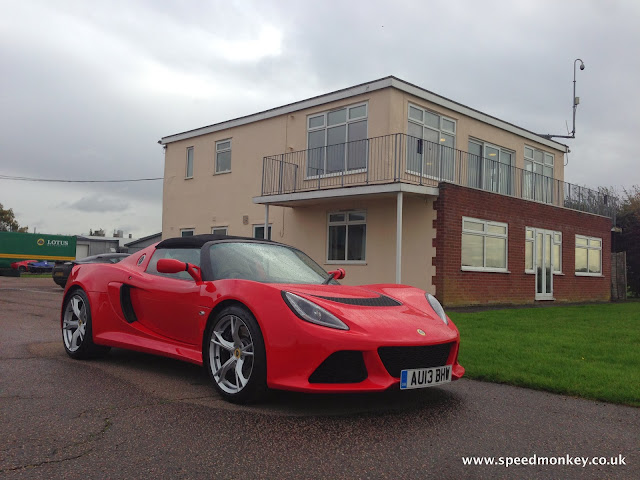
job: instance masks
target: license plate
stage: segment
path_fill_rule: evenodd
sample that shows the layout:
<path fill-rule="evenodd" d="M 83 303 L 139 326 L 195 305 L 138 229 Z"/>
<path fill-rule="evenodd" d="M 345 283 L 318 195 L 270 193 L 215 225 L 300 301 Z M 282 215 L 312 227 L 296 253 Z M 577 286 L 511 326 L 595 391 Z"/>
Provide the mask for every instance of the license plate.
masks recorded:
<path fill-rule="evenodd" d="M 400 389 L 409 389 L 424 388 L 451 382 L 451 365 L 428 368 L 402 370 L 400 379 Z"/>
<path fill-rule="evenodd" d="M 52 275 L 57 276 L 63 276 L 63 272 L 56 272 Z"/>

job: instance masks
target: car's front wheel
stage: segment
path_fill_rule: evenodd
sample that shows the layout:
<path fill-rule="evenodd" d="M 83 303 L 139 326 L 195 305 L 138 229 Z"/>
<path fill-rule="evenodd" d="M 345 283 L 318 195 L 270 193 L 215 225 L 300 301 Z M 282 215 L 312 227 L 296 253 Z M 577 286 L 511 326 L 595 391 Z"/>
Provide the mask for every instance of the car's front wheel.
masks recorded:
<path fill-rule="evenodd" d="M 203 355 L 203 360 L 215 387 L 223 398 L 234 403 L 250 403 L 258 401 L 263 397 L 266 391 L 266 355 L 263 337 L 257 321 L 247 309 L 237 304 L 223 309 L 209 325 L 206 331 Z"/>
<path fill-rule="evenodd" d="M 62 332 L 64 348 L 69 356 L 75 359 L 83 359 L 102 355 L 108 352 L 111 348 L 94 344 L 92 336 L 92 318 L 90 306 L 88 298 L 85 292 L 80 289 L 75 289 L 65 300 L 63 310 Z"/>

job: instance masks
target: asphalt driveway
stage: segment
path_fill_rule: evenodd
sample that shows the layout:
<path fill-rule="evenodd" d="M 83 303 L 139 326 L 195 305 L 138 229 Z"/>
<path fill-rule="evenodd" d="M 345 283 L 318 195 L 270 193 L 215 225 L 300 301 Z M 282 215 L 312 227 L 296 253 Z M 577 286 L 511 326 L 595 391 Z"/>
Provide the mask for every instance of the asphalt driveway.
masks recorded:
<path fill-rule="evenodd" d="M 59 307 L 63 291 L 50 279 L 0 278 L 0 478 L 68 478 L 216 478 L 332 478 L 640 478 L 640 410 L 502 385 L 462 380 L 441 388 L 370 395 L 331 395 L 315 396 L 282 392 L 272 394 L 267 403 L 250 407 L 230 405 L 219 398 L 202 369 L 186 363 L 115 349 L 104 359 L 82 362 L 69 359 L 63 350 L 59 328 Z M 546 458 L 566 465 L 463 465 L 463 457 L 478 456 L 500 462 Z M 576 465 L 576 457 L 618 459 L 622 455 L 625 465 Z"/>

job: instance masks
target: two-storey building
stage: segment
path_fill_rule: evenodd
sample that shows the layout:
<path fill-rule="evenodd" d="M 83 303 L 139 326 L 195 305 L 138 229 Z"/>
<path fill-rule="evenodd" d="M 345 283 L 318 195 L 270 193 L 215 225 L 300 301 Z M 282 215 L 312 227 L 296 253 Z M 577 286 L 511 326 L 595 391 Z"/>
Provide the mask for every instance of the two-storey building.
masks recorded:
<path fill-rule="evenodd" d="M 414 285 L 436 294 L 443 304 L 528 303 L 538 300 L 581 301 L 610 299 L 610 222 L 606 196 L 564 182 L 564 157 L 567 146 L 393 77 L 388 77 L 280 107 L 162 138 L 165 151 L 162 238 L 198 233 L 218 233 L 269 238 L 299 247 L 328 269 L 345 267 L 349 284 L 394 282 Z"/>

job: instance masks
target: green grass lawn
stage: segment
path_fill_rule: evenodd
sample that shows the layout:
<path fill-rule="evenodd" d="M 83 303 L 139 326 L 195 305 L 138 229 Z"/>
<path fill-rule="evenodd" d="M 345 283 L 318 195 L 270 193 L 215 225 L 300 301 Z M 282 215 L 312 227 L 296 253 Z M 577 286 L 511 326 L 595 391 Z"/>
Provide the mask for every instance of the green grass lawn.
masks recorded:
<path fill-rule="evenodd" d="M 640 302 L 595 305 L 493 310 L 474 313 L 450 312 L 450 316 L 460 330 L 461 342 L 459 361 L 466 369 L 466 377 L 476 379 L 509 384 L 627 405 L 640 406 Z"/>

